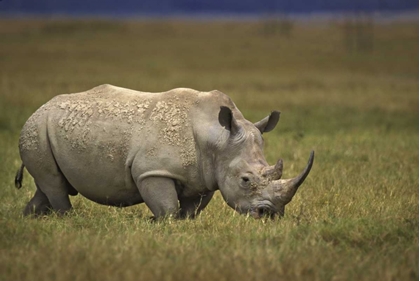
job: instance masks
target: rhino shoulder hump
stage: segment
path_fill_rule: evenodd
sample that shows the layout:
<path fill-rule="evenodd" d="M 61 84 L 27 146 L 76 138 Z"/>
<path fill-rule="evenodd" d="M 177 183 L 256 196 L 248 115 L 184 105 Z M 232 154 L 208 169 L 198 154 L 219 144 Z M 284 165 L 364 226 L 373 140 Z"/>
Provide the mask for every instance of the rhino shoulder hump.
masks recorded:
<path fill-rule="evenodd" d="M 209 92 L 209 94 L 212 100 L 217 104 L 230 107 L 230 108 L 234 108 L 236 107 L 234 103 L 230 97 L 222 92 L 218 90 L 213 90 Z"/>

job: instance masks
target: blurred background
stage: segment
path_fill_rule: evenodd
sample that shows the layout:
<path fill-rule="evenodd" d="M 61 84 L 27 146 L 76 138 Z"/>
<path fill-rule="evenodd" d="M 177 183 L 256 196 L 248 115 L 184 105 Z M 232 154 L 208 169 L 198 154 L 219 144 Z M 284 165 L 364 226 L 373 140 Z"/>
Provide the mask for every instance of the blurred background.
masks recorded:
<path fill-rule="evenodd" d="M 418 107 L 418 1 L 412 0 L 318 0 L 213 1 L 167 0 L 162 1 L 106 0 L 102 1 L 0 0 L 0 69 L 1 85 L 0 102 L 30 106 L 27 110 L 32 111 L 51 97 L 63 93 L 81 91 L 105 83 L 146 91 L 163 91 L 177 87 L 188 87 L 204 90 L 218 89 L 230 95 L 251 119 L 260 117 L 267 110 L 288 108 L 306 121 L 292 120 L 285 122 L 283 130 L 298 131 L 312 130 L 337 131 L 361 125 L 353 118 L 358 118 L 367 125 L 377 120 L 376 127 L 387 126 L 387 120 L 393 118 L 388 112 L 406 112 L 407 108 L 416 111 Z M 371 118 L 379 108 L 387 110 L 387 118 Z M 18 128 L 15 117 L 2 125 L 11 128 Z M 340 121 L 330 119 L 336 114 L 340 116 Z M 416 125 L 416 117 L 409 122 Z M 315 118 L 306 118 L 305 113 Z M 20 110 L 27 108 L 19 105 Z"/>
<path fill-rule="evenodd" d="M 0 5 L 0 100 L 3 110 L 0 126 L 14 132 L 19 131 L 27 117 L 37 108 L 55 95 L 83 91 L 104 83 L 145 91 L 159 92 L 178 87 L 187 87 L 205 91 L 217 89 L 229 95 L 249 120 L 258 120 L 274 109 L 282 111 L 281 131 L 283 135 L 291 134 L 291 139 L 281 138 L 272 148 L 293 159 L 307 158 L 298 152 L 281 149 L 292 144 L 306 146 L 307 136 L 343 133 L 365 133 L 372 135 L 381 132 L 399 133 L 418 129 L 418 0 L 317 1 L 301 0 L 230 1 L 148 0 L 99 1 L 1 0 Z M 279 156 L 268 154 L 268 161 L 274 161 Z M 271 140 L 268 135 L 267 147 Z"/>
<path fill-rule="evenodd" d="M 0 198 L 0 275 L 6 280 L 185 280 L 185 276 L 196 276 L 195 280 L 273 280 L 278 276 L 293 280 L 418 280 L 418 231 L 419 55 L 418 0 L 184 0 L 62 0 L 0 0 L 0 184 L 2 191 Z M 35 185 L 30 176 L 26 176 L 22 190 L 13 189 L 13 178 L 20 164 L 18 140 L 22 126 L 34 111 L 56 95 L 85 91 L 104 83 L 149 92 L 160 92 L 179 87 L 188 87 L 203 91 L 218 89 L 230 96 L 248 120 L 258 121 L 275 109 L 283 112 L 277 128 L 264 136 L 266 160 L 272 164 L 280 157 L 285 161 L 284 178 L 295 176 L 304 166 L 311 149 L 316 151 L 315 163 L 310 175 L 286 209 L 286 217 L 279 222 L 265 224 L 233 213 L 218 193 L 198 220 L 164 224 L 148 224 L 150 213 L 144 204 L 124 209 L 103 207 L 79 196 L 71 198 L 76 213 L 64 219 L 55 217 L 33 220 L 22 219 L 21 210 L 34 193 Z"/>
<path fill-rule="evenodd" d="M 35 1 L 25 0 L 2 0 L 1 7 L 1 11 L 6 14 L 23 15 L 76 15 L 74 16 L 87 15 L 128 16 L 137 16 L 141 15 L 150 16 L 171 16 L 175 15 L 198 16 L 204 15 L 211 16 L 231 15 L 238 16 L 248 15 L 253 16 L 264 14 L 280 14 L 336 13 L 363 12 L 368 13 L 406 11 L 416 12 L 418 8 L 418 1 L 412 0 L 340 0 L 336 1 L 332 0 L 319 0 L 315 1 L 305 0 L 265 0 L 261 1 L 245 0 L 231 0 L 227 1 L 219 0 L 163 0 L 159 1 L 147 0 L 140 1 L 130 0 L 115 1 L 109 0 L 90 0 L 86 1 L 80 0 L 66 0 L 62 1 L 42 0 Z"/>

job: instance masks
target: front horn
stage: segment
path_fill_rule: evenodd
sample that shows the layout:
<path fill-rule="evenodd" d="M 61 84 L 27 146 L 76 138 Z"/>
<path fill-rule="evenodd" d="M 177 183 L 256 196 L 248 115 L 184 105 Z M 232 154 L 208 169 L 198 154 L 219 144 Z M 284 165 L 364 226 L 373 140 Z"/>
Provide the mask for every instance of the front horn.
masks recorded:
<path fill-rule="evenodd" d="M 285 204 L 289 203 L 295 194 L 298 188 L 304 181 L 308 175 L 312 167 L 314 159 L 314 151 L 311 151 L 310 157 L 306 166 L 302 173 L 296 177 L 291 179 L 281 179 L 273 182 L 274 186 L 274 192 L 276 197 L 280 197 L 280 200 Z"/>

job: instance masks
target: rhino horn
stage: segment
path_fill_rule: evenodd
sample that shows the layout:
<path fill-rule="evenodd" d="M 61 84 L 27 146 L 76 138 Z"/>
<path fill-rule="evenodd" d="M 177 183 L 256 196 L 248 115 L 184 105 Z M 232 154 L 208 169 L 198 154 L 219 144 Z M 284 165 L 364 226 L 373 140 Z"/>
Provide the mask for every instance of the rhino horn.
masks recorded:
<path fill-rule="evenodd" d="M 283 160 L 281 159 L 279 159 L 275 165 L 264 168 L 262 172 L 262 176 L 270 180 L 271 181 L 275 180 L 279 180 L 281 178 L 283 170 Z"/>
<path fill-rule="evenodd" d="M 308 175 L 312 167 L 314 159 L 314 151 L 312 151 L 309 158 L 308 162 L 305 168 L 300 175 L 294 178 L 288 179 L 280 179 L 273 182 L 275 195 L 280 198 L 281 201 L 285 204 L 289 203 L 295 194 L 298 188 L 304 181 Z"/>

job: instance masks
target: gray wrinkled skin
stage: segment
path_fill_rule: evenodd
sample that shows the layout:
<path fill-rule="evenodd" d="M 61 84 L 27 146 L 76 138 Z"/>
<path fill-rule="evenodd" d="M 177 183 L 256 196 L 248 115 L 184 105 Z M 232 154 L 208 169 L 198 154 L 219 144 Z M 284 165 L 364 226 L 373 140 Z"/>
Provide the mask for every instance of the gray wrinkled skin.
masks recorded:
<path fill-rule="evenodd" d="M 101 204 L 119 206 L 128 206 L 145 202 L 156 218 L 171 215 L 178 217 L 194 217 L 207 205 L 215 191 L 219 189 L 227 204 L 241 213 L 249 213 L 257 218 L 267 214 L 283 214 L 285 207 L 309 172 L 313 159 L 313 153 L 302 177 L 289 180 L 280 180 L 282 167 L 281 159 L 275 166 L 269 166 L 264 157 L 262 133 L 272 130 L 278 122 L 280 112 L 274 112 L 269 116 L 254 124 L 246 120 L 229 97 L 219 91 L 199 92 L 191 89 L 181 88 L 161 93 L 146 93 L 108 85 L 102 85 L 85 92 L 57 96 L 38 109 L 28 120 L 22 129 L 19 145 L 22 162 L 34 179 L 38 190 L 24 210 L 25 215 L 46 213 L 51 209 L 63 214 L 71 208 L 68 195 L 81 194 L 87 198 Z M 20 185 L 23 167 L 16 179 Z"/>

